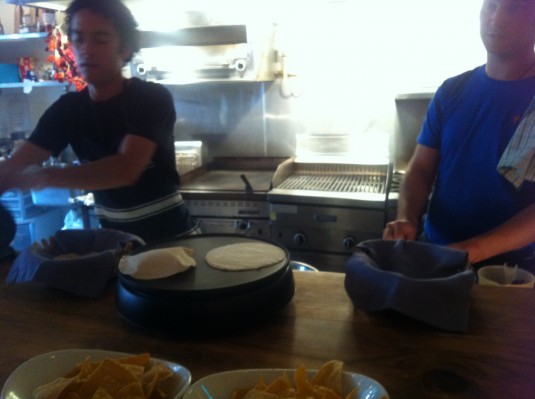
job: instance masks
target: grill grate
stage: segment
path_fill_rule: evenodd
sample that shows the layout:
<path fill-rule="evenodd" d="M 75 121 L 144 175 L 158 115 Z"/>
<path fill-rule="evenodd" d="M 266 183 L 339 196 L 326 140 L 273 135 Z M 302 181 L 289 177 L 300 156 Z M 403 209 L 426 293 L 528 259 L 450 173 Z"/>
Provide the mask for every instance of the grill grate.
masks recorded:
<path fill-rule="evenodd" d="M 292 175 L 279 186 L 280 189 L 297 190 L 307 190 L 329 192 L 352 192 L 363 193 L 386 194 L 386 176 L 381 174 L 363 174 L 359 175 L 349 174 L 330 174 L 298 173 Z"/>

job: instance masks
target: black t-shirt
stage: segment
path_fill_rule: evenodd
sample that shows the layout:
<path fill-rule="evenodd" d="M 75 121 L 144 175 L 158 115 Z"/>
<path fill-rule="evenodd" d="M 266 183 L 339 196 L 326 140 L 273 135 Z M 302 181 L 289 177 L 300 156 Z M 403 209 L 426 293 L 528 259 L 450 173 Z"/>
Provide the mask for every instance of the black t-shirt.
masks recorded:
<path fill-rule="evenodd" d="M 171 93 L 161 85 L 133 78 L 125 81 L 124 91 L 103 102 L 92 102 L 87 88 L 80 92 L 64 94 L 43 114 L 29 140 L 35 144 L 52 152 L 56 156 L 70 144 L 73 150 L 81 163 L 93 161 L 116 154 L 123 139 L 128 134 L 139 135 L 157 144 L 156 152 L 137 183 L 131 186 L 94 191 L 96 210 L 103 226 L 128 231 L 143 236 L 140 232 L 146 231 L 154 222 L 156 215 L 168 214 L 173 208 L 180 208 L 180 212 L 175 211 L 180 220 L 175 220 L 172 235 L 190 230 L 193 226 L 184 208 L 182 199 L 178 193 L 179 176 L 176 170 L 173 132 L 176 115 Z M 167 219 L 171 223 L 173 219 Z"/>

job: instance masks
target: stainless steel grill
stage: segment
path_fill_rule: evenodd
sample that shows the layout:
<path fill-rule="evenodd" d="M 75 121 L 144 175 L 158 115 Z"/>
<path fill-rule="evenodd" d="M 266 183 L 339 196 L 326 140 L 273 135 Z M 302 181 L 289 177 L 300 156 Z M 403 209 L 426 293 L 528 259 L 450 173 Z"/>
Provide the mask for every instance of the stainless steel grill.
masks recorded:
<path fill-rule="evenodd" d="M 384 176 L 380 175 L 340 175 L 324 174 L 320 175 L 316 174 L 303 174 L 299 173 L 291 176 L 278 187 L 279 189 L 296 190 L 307 190 L 327 192 L 359 192 L 379 194 L 386 194 L 386 180 Z"/>
<path fill-rule="evenodd" d="M 388 165 L 338 164 L 334 163 L 299 163 L 290 161 L 280 165 L 273 179 L 273 189 L 268 192 L 268 199 L 272 202 L 290 202 L 352 207 L 361 206 L 383 208 L 386 197 L 388 185 L 389 169 Z"/>
<path fill-rule="evenodd" d="M 192 215 L 199 220 L 202 231 L 207 234 L 216 233 L 244 234 L 253 237 L 269 237 L 269 208 L 267 200 L 267 193 L 271 187 L 273 174 L 280 163 L 287 158 L 215 158 L 212 162 L 188 172 L 181 176 L 182 184 L 181 189 L 182 195 Z"/>
<path fill-rule="evenodd" d="M 308 263 L 322 270 L 343 271 L 346 260 L 353 250 L 355 244 L 366 239 L 379 238 L 385 221 L 385 214 L 390 168 L 386 165 L 298 162 L 294 158 L 286 159 L 217 159 L 202 168 L 198 168 L 183 175 L 182 194 L 193 216 L 199 219 L 204 233 L 231 233 L 272 239 L 284 245 L 291 252 L 292 260 Z"/>
<path fill-rule="evenodd" d="M 357 243 L 369 239 L 380 238 L 384 226 L 389 180 L 389 165 L 374 165 L 330 163 L 301 163 L 290 160 L 279 166 L 273 180 L 273 187 L 268 193 L 268 201 L 270 205 L 271 229 L 271 236 L 290 249 L 293 259 L 316 265 L 322 270 L 344 271 L 345 262 Z"/>

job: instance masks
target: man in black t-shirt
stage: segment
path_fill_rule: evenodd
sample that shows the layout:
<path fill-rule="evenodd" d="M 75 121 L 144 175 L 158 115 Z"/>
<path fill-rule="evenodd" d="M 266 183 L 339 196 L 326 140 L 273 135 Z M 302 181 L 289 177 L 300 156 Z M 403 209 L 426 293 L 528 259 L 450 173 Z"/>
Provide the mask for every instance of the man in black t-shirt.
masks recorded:
<path fill-rule="evenodd" d="M 27 189 L 32 188 L 57 187 L 88 190 L 94 192 L 96 212 L 103 227 L 116 229 L 136 234 L 148 242 L 177 237 L 195 231 L 197 226 L 188 213 L 178 189 L 179 179 L 175 164 L 173 129 L 176 117 L 173 100 L 169 92 L 162 86 L 137 79 L 125 79 L 122 75 L 122 68 L 139 48 L 139 36 L 136 23 L 129 10 L 118 0 L 74 0 L 67 10 L 68 33 L 79 68 L 88 86 L 81 91 L 65 94 L 45 111 L 32 135 L 12 157 L 0 165 L 0 193 L 11 188 Z M 80 166 L 61 168 L 40 168 L 41 163 L 50 157 L 59 155 L 70 144 L 80 161 Z"/>

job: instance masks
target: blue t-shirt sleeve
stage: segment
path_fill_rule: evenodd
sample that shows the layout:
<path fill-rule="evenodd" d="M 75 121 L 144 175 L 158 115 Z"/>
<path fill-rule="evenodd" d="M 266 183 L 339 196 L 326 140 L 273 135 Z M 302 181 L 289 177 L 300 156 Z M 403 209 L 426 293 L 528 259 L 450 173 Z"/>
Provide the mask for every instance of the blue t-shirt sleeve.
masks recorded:
<path fill-rule="evenodd" d="M 443 127 L 450 116 L 456 112 L 462 112 L 462 110 L 458 110 L 458 105 L 461 104 L 465 94 L 466 83 L 478 73 L 481 73 L 482 67 L 462 73 L 462 74 L 445 80 L 437 90 L 428 108 L 426 116 L 423 123 L 421 131 L 417 139 L 417 143 L 437 150 L 441 150 L 442 145 Z"/>
<path fill-rule="evenodd" d="M 417 139 L 418 144 L 435 149 L 440 149 L 440 142 L 442 121 L 440 105 L 441 101 L 440 100 L 444 89 L 441 86 L 437 91 L 430 103 L 419 135 Z"/>

